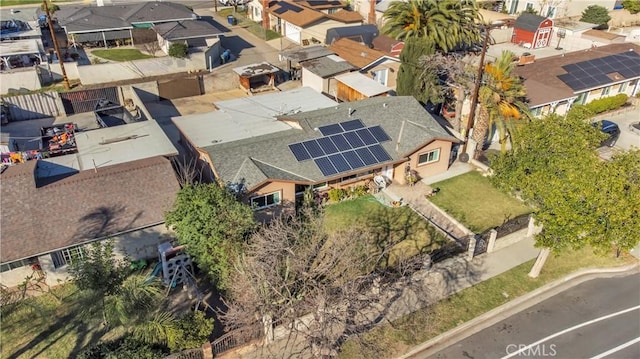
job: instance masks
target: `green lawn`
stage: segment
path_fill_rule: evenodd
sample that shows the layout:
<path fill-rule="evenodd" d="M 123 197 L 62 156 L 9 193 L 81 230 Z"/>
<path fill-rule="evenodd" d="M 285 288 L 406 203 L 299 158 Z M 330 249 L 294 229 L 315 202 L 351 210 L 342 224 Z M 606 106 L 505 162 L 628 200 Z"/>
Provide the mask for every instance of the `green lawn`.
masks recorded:
<path fill-rule="evenodd" d="M 422 252 L 429 251 L 436 248 L 446 240 L 441 236 L 423 219 L 407 207 L 401 207 L 395 208 L 384 206 L 371 195 L 366 195 L 352 200 L 348 200 L 326 206 L 325 211 L 325 224 L 330 232 L 342 228 L 354 226 L 361 226 L 371 230 L 374 234 L 376 241 L 383 241 L 387 243 L 397 243 L 392 250 L 393 254 L 391 260 L 392 264 L 396 255 L 401 255 L 405 257 L 410 257 Z"/>
<path fill-rule="evenodd" d="M 544 285 L 578 270 L 586 268 L 612 267 L 638 263 L 630 254 L 617 259 L 612 255 L 605 257 L 595 255 L 588 248 L 575 252 L 568 252 L 562 255 L 549 257 L 540 276 L 534 279 L 527 275 L 534 261 L 530 261 L 500 275 L 462 291 L 428 308 L 423 309 L 389 324 L 383 324 L 364 334 L 349 340 L 343 345 L 340 358 L 345 359 L 368 358 L 385 358 L 396 357 L 407 351 L 412 347 L 437 336 L 478 316 Z"/>
<path fill-rule="evenodd" d="M 245 28 L 250 32 L 256 36 L 266 41 L 279 38 L 282 36 L 278 33 L 271 30 L 266 30 L 262 27 L 261 23 L 253 21 L 247 17 L 247 11 L 241 11 L 235 12 L 232 7 L 229 8 L 223 8 L 216 13 L 225 19 L 224 25 L 228 25 L 227 18 L 229 15 L 233 15 L 238 21 L 238 26 Z"/>
<path fill-rule="evenodd" d="M 108 60 L 121 62 L 122 61 L 128 61 L 141 59 L 152 58 L 153 56 L 141 53 L 138 49 L 104 49 L 102 50 L 95 50 L 91 52 L 92 55 Z"/>
<path fill-rule="evenodd" d="M 531 209 L 518 200 L 496 189 L 489 180 L 476 171 L 472 171 L 462 175 L 430 185 L 441 189 L 437 195 L 430 198 L 433 203 L 440 207 L 474 232 L 479 233 L 500 225 L 509 219 L 531 212 Z"/>

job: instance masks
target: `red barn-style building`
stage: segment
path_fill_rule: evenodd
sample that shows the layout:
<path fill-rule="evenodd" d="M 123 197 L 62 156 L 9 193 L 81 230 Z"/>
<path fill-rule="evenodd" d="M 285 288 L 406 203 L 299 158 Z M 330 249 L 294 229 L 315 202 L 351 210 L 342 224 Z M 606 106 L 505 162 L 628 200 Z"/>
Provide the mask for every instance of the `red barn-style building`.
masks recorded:
<path fill-rule="evenodd" d="M 553 20 L 541 16 L 525 13 L 519 16 L 515 22 L 511 42 L 528 48 L 538 48 L 547 47 L 550 43 L 553 26 Z"/>

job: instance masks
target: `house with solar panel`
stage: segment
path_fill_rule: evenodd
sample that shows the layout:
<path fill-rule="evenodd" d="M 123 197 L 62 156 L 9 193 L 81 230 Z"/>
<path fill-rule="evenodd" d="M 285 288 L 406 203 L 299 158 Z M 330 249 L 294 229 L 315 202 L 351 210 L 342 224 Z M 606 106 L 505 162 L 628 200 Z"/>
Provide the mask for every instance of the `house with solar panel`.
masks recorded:
<path fill-rule="evenodd" d="M 445 172 L 448 168 L 452 147 L 459 140 L 447 132 L 413 97 L 376 97 L 354 102 L 323 104 L 312 110 L 291 110 L 288 106 L 279 114 L 273 112 L 279 106 L 257 99 L 278 94 L 270 94 L 229 101 L 260 101 L 252 104 L 258 109 L 258 103 L 269 104 L 270 111 L 262 111 L 262 118 L 249 118 L 245 112 L 253 112 L 246 106 L 234 112 L 228 104 L 215 104 L 224 111 L 220 114 L 193 115 L 172 119 L 181 133 L 183 143 L 187 144 L 202 163 L 206 163 L 213 176 L 241 193 L 245 202 L 256 210 L 258 217 L 266 220 L 284 211 L 293 210 L 301 200 L 306 189 L 310 187 L 319 191 L 327 191 L 332 188 L 348 188 L 364 184 L 379 175 L 397 183 L 405 183 L 407 171 L 415 171 L 419 177 L 424 178 Z M 307 108 L 315 101 L 311 95 L 300 103 Z M 308 92 L 304 88 L 293 90 Z"/>
<path fill-rule="evenodd" d="M 632 43 L 622 43 L 596 47 L 589 50 L 573 52 L 541 59 L 537 59 L 532 63 L 517 67 L 513 72 L 522 79 L 527 93 L 528 105 L 535 116 L 539 116 L 549 113 L 565 114 L 573 104 L 585 104 L 594 100 L 623 93 L 633 97 L 640 92 L 640 46 Z"/>

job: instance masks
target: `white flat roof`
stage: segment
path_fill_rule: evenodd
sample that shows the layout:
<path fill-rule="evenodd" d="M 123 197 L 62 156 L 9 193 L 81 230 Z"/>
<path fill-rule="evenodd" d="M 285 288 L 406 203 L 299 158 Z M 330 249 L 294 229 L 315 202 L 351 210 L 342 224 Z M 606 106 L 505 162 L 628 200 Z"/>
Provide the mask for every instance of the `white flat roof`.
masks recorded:
<path fill-rule="evenodd" d="M 233 71 L 241 76 L 246 77 L 251 77 L 264 74 L 268 74 L 277 72 L 281 69 L 267 62 L 263 62 L 261 63 L 257 63 L 239 67 L 233 68 Z"/>
<path fill-rule="evenodd" d="M 23 40 L 5 40 L 0 42 L 0 57 L 13 56 L 28 54 L 39 54 L 43 52 L 38 40 L 34 39 L 27 39 Z"/>
<path fill-rule="evenodd" d="M 75 136 L 78 153 L 43 159 L 38 169 L 45 177 L 66 172 L 70 170 L 76 170 L 80 171 L 108 166 L 158 156 L 171 156 L 179 154 L 177 150 L 170 141 L 155 120 L 150 120 L 123 125 L 80 132 L 76 132 Z"/>
<path fill-rule="evenodd" d="M 289 125 L 277 120 L 276 116 L 325 108 L 337 105 L 336 102 L 308 87 L 303 87 L 287 91 L 216 102 L 215 105 L 220 109 L 212 112 L 177 117 L 173 117 L 172 121 L 194 146 L 201 148 L 224 142 L 229 142 L 291 129 Z"/>
<path fill-rule="evenodd" d="M 351 72 L 335 76 L 335 79 L 343 83 L 364 95 L 370 97 L 376 96 L 385 93 L 389 92 L 391 89 L 364 75 L 358 72 Z"/>

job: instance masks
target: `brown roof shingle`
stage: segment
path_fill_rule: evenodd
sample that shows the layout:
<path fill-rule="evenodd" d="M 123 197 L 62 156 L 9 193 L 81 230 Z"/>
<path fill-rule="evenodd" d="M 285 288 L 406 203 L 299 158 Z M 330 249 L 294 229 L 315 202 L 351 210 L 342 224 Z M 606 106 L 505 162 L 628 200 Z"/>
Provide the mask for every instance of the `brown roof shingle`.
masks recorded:
<path fill-rule="evenodd" d="M 4 263 L 52 251 L 116 233 L 125 232 L 164 222 L 164 212 L 170 208 L 180 187 L 169 159 L 159 156 L 101 168 L 96 172 L 92 170 L 83 171 L 45 185 L 38 183 L 35 175 L 38 160 L 8 168 L 0 177 L 2 181 L 1 192 L 0 261 Z"/>
<path fill-rule="evenodd" d="M 524 86 L 525 86 L 530 107 L 535 107 L 566 99 L 574 96 L 574 91 L 557 76 L 568 73 L 562 66 L 625 52 L 630 50 L 640 53 L 640 46 L 629 43 L 622 43 L 620 44 L 612 44 L 587 50 L 572 52 L 560 55 L 544 58 L 537 60 L 532 64 L 517 67 L 514 72 L 518 76 L 524 79 Z"/>
<path fill-rule="evenodd" d="M 378 50 L 372 49 L 365 45 L 353 40 L 345 38 L 340 38 L 327 48 L 332 51 L 345 60 L 359 68 L 361 68 L 371 63 L 388 54 Z"/>

